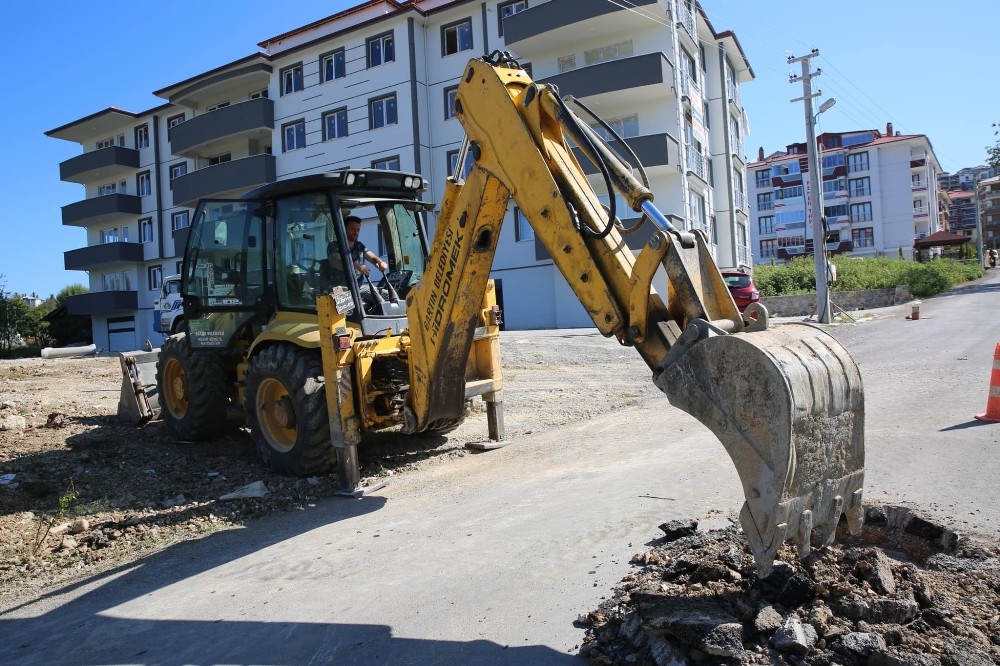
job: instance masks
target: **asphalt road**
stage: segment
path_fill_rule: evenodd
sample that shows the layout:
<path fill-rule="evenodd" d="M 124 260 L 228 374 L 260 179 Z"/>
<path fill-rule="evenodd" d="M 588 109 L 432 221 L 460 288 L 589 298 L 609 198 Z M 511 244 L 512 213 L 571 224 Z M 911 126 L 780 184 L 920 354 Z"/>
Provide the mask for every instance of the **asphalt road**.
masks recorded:
<path fill-rule="evenodd" d="M 0 615 L 0 664 L 538 664 L 583 663 L 574 653 L 585 632 L 572 624 L 579 614 L 592 610 L 630 568 L 629 558 L 659 536 L 659 522 L 731 513 L 743 501 L 735 471 L 718 441 L 691 417 L 669 407 L 665 400 L 516 439 L 505 449 L 448 461 L 399 475 L 380 493 L 360 500 L 331 500 L 305 511 L 256 521 L 246 528 L 180 544 L 134 564 L 59 591 Z M 919 321 L 906 320 L 910 306 L 884 309 L 858 324 L 830 326 L 860 365 L 866 392 L 866 495 L 921 509 L 959 529 L 1000 536 L 1000 498 L 995 481 L 1000 471 L 1000 426 L 972 419 L 985 409 L 994 349 L 1000 335 L 1000 271 L 921 305 Z M 545 339 L 566 332 L 516 332 Z"/>

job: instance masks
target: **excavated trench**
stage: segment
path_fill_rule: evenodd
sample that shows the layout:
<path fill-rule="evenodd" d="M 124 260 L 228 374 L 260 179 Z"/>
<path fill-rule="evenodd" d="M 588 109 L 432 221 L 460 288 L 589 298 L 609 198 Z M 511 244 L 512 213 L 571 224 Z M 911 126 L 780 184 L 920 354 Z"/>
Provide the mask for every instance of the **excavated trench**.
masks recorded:
<path fill-rule="evenodd" d="M 787 664 L 858 666 L 970 666 L 1000 664 L 1000 548 L 997 544 L 962 536 L 901 506 L 866 504 L 864 529 L 857 538 L 848 534 L 843 520 L 833 546 L 814 551 L 802 561 L 790 545 L 780 549 L 772 574 L 758 579 L 746 539 L 735 522 L 706 530 L 694 522 L 675 521 L 660 526 L 666 535 L 632 559 L 637 568 L 616 585 L 613 596 L 578 621 L 589 629 L 580 653 L 596 665 Z"/>

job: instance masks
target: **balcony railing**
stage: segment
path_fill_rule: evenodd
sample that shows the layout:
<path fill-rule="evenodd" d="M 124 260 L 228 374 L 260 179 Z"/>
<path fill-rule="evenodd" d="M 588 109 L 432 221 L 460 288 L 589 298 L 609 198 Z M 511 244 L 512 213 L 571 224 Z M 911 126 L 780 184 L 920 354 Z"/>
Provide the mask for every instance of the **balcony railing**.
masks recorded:
<path fill-rule="evenodd" d="M 911 181 L 911 190 L 927 190 L 927 182 L 924 180 L 918 180 L 916 181 Z"/>
<path fill-rule="evenodd" d="M 730 139 L 731 147 L 732 154 L 738 158 L 738 159 L 743 160 L 745 155 L 744 150 L 744 144 L 742 139 L 738 137 L 730 135 Z"/>
<path fill-rule="evenodd" d="M 741 108 L 741 100 L 739 88 L 733 80 L 727 80 L 726 84 L 727 94 L 730 101 L 732 103 Z"/>
<path fill-rule="evenodd" d="M 757 207 L 758 211 L 768 211 L 773 210 L 774 206 L 774 202 L 770 201 L 760 202 L 759 200 Z"/>
<path fill-rule="evenodd" d="M 702 153 L 698 151 L 692 146 L 688 145 L 686 149 L 687 170 L 703 179 L 706 179 L 705 163 L 705 159 Z"/>
<path fill-rule="evenodd" d="M 983 196 L 990 199 L 1000 197 L 1000 188 L 996 189 L 983 189 Z"/>
<path fill-rule="evenodd" d="M 697 41 L 698 39 L 695 17 L 682 0 L 678 0 L 675 4 L 677 11 L 677 23 L 683 27 L 688 33 L 691 38 Z"/>
<path fill-rule="evenodd" d="M 747 212 L 747 198 L 745 193 L 738 191 L 734 191 L 734 200 L 736 208 L 741 211 Z"/>
<path fill-rule="evenodd" d="M 914 216 L 924 216 L 928 214 L 929 210 L 927 206 L 917 206 L 913 208 L 913 212 Z"/>
<path fill-rule="evenodd" d="M 100 223 L 112 223 L 138 215 L 142 213 L 141 198 L 137 196 L 117 193 L 85 199 L 62 207 L 62 225 L 87 227 L 87 225 Z"/>
<path fill-rule="evenodd" d="M 113 242 L 84 247 L 64 252 L 64 266 L 66 270 L 88 270 L 97 266 L 118 263 L 133 263 L 143 261 L 144 257 L 143 245 L 139 243 L 121 242 Z"/>
<path fill-rule="evenodd" d="M 200 197 L 221 197 L 227 194 L 241 194 L 248 189 L 274 181 L 276 176 L 274 155 L 260 154 L 197 170 L 174 179 L 171 184 L 175 205 L 193 207 Z"/>
<path fill-rule="evenodd" d="M 82 183 L 95 179 L 102 178 L 107 181 L 116 181 L 124 175 L 133 173 L 139 166 L 139 151 L 119 146 L 111 146 L 87 152 L 65 161 L 60 164 L 60 179 L 64 181 Z"/>

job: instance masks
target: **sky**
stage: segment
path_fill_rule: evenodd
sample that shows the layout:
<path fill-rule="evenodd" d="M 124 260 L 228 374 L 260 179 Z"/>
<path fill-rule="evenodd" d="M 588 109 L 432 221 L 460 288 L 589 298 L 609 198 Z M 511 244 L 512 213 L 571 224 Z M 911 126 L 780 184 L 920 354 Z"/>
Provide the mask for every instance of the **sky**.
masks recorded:
<path fill-rule="evenodd" d="M 4 10 L 7 42 L 8 82 L 0 106 L 0 143 L 8 157 L 0 162 L 0 192 L 6 213 L 0 220 L 0 289 L 47 298 L 70 284 L 88 284 L 85 272 L 63 270 L 63 252 L 87 246 L 85 229 L 61 225 L 61 207 L 85 198 L 81 185 L 59 181 L 59 163 L 80 154 L 79 144 L 47 137 L 43 133 L 112 106 L 132 112 L 142 112 L 164 103 L 151 92 L 256 52 L 258 42 L 355 5 L 355 1 L 337 0 L 276 3 L 259 0 L 175 0 L 167 11 L 164 4 L 104 0 L 99 4 L 50 0 L 9 4 Z M 769 0 L 700 0 L 716 31 L 734 31 L 756 76 L 741 87 L 750 130 L 745 146 L 748 157 L 755 160 L 759 146 L 768 154 L 805 139 L 803 104 L 789 102 L 802 94 L 802 85 L 789 83 L 789 74 L 800 74 L 800 65 L 788 65 L 787 58 L 820 49 L 812 67 L 823 70 L 813 83 L 823 94 L 816 104 L 832 96 L 837 104 L 818 117 L 817 133 L 885 128 L 887 121 L 904 134 L 926 134 L 945 172 L 985 163 L 987 146 L 996 144 L 992 123 L 1000 121 L 1000 88 L 991 82 L 998 51 L 995 26 L 1000 25 L 1000 4 L 994 0 L 968 0 L 956 12 L 929 0 L 842 0 L 824 3 Z"/>

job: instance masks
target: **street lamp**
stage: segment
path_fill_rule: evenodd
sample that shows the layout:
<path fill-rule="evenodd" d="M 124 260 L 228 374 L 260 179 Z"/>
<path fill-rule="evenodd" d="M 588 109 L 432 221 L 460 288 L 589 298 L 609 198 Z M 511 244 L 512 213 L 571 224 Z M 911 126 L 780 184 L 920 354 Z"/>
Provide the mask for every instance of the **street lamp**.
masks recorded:
<path fill-rule="evenodd" d="M 817 292 L 817 322 L 824 323 L 831 323 L 831 310 L 828 286 L 828 268 L 826 258 L 826 227 L 823 214 L 822 165 L 817 144 L 815 129 L 819 115 L 833 107 L 837 103 L 834 98 L 828 99 L 821 104 L 815 115 L 811 114 L 811 98 L 807 98 L 805 102 L 807 123 L 807 153 L 810 166 L 810 188 L 813 194 L 810 202 L 813 232 L 813 245 Z"/>

